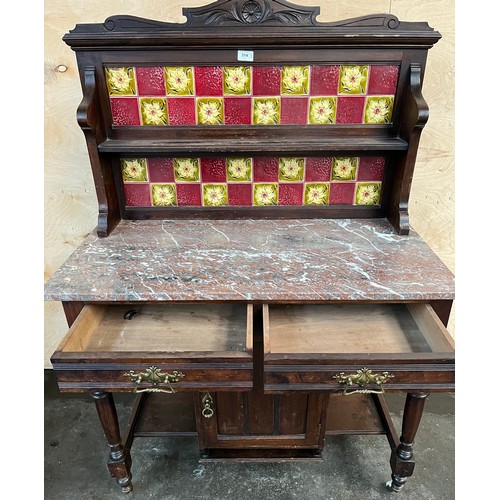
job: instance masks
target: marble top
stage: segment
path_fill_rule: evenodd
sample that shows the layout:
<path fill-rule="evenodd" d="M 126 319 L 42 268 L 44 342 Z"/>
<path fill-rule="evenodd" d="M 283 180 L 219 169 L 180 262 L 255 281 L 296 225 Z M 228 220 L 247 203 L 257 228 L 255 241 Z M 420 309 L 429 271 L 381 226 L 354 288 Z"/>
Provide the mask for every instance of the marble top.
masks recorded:
<path fill-rule="evenodd" d="M 45 299 L 61 301 L 207 301 L 353 301 L 357 300 L 398 301 L 454 299 L 454 276 L 417 233 L 412 231 L 409 236 L 398 236 L 386 219 L 344 219 L 246 220 L 189 220 L 121 221 L 109 237 L 99 238 L 95 232 L 89 235 L 45 285 Z"/>

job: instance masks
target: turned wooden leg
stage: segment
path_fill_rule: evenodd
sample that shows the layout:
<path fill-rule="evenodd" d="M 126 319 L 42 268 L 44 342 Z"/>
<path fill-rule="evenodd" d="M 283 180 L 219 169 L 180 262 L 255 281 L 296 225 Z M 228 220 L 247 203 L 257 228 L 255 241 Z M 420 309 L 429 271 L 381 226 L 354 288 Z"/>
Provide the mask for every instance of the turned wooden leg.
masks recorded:
<path fill-rule="evenodd" d="M 108 469 L 111 477 L 116 478 L 117 482 L 121 486 L 122 492 L 127 493 L 132 490 L 131 475 L 130 471 L 131 467 L 131 459 L 129 453 L 123 446 L 121 440 L 118 419 L 112 393 L 106 392 L 91 392 L 95 402 L 99 418 L 107 440 L 110 451 L 108 462 Z"/>
<path fill-rule="evenodd" d="M 392 452 L 390 462 L 392 471 L 391 480 L 387 483 L 387 487 L 391 490 L 397 492 L 401 491 L 409 476 L 413 474 L 415 463 L 413 455 L 413 448 L 414 440 L 421 418 L 428 393 L 416 393 L 412 394 L 408 394 L 406 400 L 403 417 L 402 428 L 402 432 L 399 445 Z"/>

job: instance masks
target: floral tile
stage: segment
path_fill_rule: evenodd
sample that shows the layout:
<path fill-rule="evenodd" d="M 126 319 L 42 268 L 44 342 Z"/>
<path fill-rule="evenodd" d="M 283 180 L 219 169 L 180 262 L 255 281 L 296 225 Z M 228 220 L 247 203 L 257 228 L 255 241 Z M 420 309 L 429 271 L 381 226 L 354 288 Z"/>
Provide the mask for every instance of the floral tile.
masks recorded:
<path fill-rule="evenodd" d="M 399 74 L 399 66 L 373 65 L 370 68 L 370 73 L 368 87 L 368 94 L 379 94 L 394 95 L 396 92 Z"/>
<path fill-rule="evenodd" d="M 137 95 L 134 71 L 134 67 L 121 67 L 119 68 L 105 68 L 106 78 L 108 90 L 110 96 L 118 95 L 123 96 Z"/>
<path fill-rule="evenodd" d="M 253 184 L 253 204 L 257 206 L 261 206 L 278 205 L 278 184 L 273 183 L 271 184 Z"/>
<path fill-rule="evenodd" d="M 386 124 L 391 123 L 394 100 L 394 96 L 379 96 L 375 97 L 367 97 L 366 108 L 365 106 L 364 123 L 367 124 Z"/>
<path fill-rule="evenodd" d="M 344 97 L 338 97 L 337 105 L 336 120 L 336 124 L 363 124 L 363 119 L 365 103 L 365 97 L 353 96 L 346 96 Z"/>
<path fill-rule="evenodd" d="M 279 162 L 278 158 L 274 157 L 255 157 L 253 160 L 253 177 L 254 182 L 278 182 L 279 174 Z"/>
<path fill-rule="evenodd" d="M 175 184 L 152 184 L 151 187 L 152 196 L 152 200 L 153 206 L 177 206 L 177 201 L 176 188 Z"/>
<path fill-rule="evenodd" d="M 174 96 L 190 96 L 195 94 L 194 85 L 193 68 L 189 67 L 165 67 L 165 72 L 166 94 Z"/>
<path fill-rule="evenodd" d="M 112 119 L 113 125 L 118 126 L 137 126 L 141 125 L 138 103 L 137 98 L 111 98 L 110 100 Z"/>
<path fill-rule="evenodd" d="M 354 195 L 356 184 L 353 182 L 336 182 L 331 184 L 330 189 L 330 194 L 329 205 L 353 205 Z"/>
<path fill-rule="evenodd" d="M 305 183 L 305 187 L 304 202 L 305 205 L 328 205 L 329 199 L 329 193 L 330 183 Z"/>
<path fill-rule="evenodd" d="M 281 97 L 281 113 L 280 124 L 307 124 L 308 116 L 308 107 L 309 103 L 307 97 Z"/>
<path fill-rule="evenodd" d="M 254 98 L 253 103 L 253 125 L 275 125 L 280 123 L 280 98 L 274 97 L 268 98 Z"/>
<path fill-rule="evenodd" d="M 332 175 L 331 177 L 332 181 L 347 181 L 356 179 L 356 174 L 358 166 L 358 157 L 334 157 L 332 164 Z"/>
<path fill-rule="evenodd" d="M 153 158 L 148 158 L 147 161 L 148 166 L 149 178 L 150 182 L 161 183 L 173 183 L 175 180 L 173 166 L 173 158 L 155 157 Z"/>
<path fill-rule="evenodd" d="M 218 125 L 223 124 L 224 114 L 223 98 L 197 98 L 197 112 L 198 124 L 207 125 Z"/>
<path fill-rule="evenodd" d="M 176 184 L 177 200 L 178 206 L 193 206 L 198 207 L 202 206 L 201 185 L 198 183 L 184 184 L 178 183 Z"/>
<path fill-rule="evenodd" d="M 227 125 L 251 125 L 252 121 L 252 100 L 250 97 L 246 98 L 236 97 L 226 97 L 224 100 L 224 123 Z"/>
<path fill-rule="evenodd" d="M 326 66 L 311 66 L 310 87 L 310 95 L 315 96 L 320 96 L 337 95 L 340 69 L 339 65 L 332 66 L 331 64 Z"/>
<path fill-rule="evenodd" d="M 303 196 L 304 186 L 301 182 L 297 184 L 279 184 L 279 205 L 303 205 Z"/>
<path fill-rule="evenodd" d="M 252 179 L 252 158 L 228 158 L 226 161 L 226 178 L 228 182 L 250 182 Z"/>
<path fill-rule="evenodd" d="M 200 175 L 199 158 L 174 158 L 174 176 L 176 181 L 185 182 L 198 182 L 200 179 Z"/>
<path fill-rule="evenodd" d="M 360 181 L 382 181 L 384 177 L 385 167 L 385 157 L 360 157 L 359 164 L 357 180 Z"/>
<path fill-rule="evenodd" d="M 252 68 L 253 78 L 253 96 L 268 96 L 279 95 L 281 91 L 281 68 L 276 66 L 272 67 L 266 67 L 256 66 Z"/>
<path fill-rule="evenodd" d="M 311 97 L 309 107 L 309 124 L 334 124 L 336 120 L 336 113 L 337 97 Z"/>
<path fill-rule="evenodd" d="M 227 188 L 228 192 L 228 206 L 252 206 L 252 184 L 245 184 L 228 184 Z"/>
<path fill-rule="evenodd" d="M 121 164 L 122 178 L 124 182 L 147 182 L 148 180 L 146 161 L 146 159 L 142 158 L 138 159 L 121 159 Z"/>
<path fill-rule="evenodd" d="M 304 168 L 305 158 L 279 158 L 279 181 L 289 182 L 293 182 L 302 181 L 304 178 Z"/>
<path fill-rule="evenodd" d="M 223 67 L 223 89 L 224 95 L 249 95 L 251 92 L 251 68 L 247 66 L 242 66 L 238 67 Z"/>
<path fill-rule="evenodd" d="M 340 74 L 338 92 L 340 94 L 365 94 L 366 92 L 368 72 L 368 66 L 347 66 L 340 66 Z"/>
<path fill-rule="evenodd" d="M 309 157 L 306 159 L 305 180 L 308 181 L 325 182 L 329 182 L 331 179 L 332 161 L 332 157 Z"/>
<path fill-rule="evenodd" d="M 141 117 L 143 125 L 163 126 L 168 124 L 168 112 L 165 98 L 140 98 Z"/>
<path fill-rule="evenodd" d="M 164 68 L 160 67 L 135 67 L 136 76 L 137 90 L 139 95 L 144 96 L 165 96 L 165 85 Z"/>
<path fill-rule="evenodd" d="M 381 182 L 358 182 L 356 184 L 355 205 L 376 205 L 380 204 L 381 192 Z"/>
<path fill-rule="evenodd" d="M 228 202 L 227 185 L 225 184 L 202 184 L 203 194 L 203 206 L 227 206 Z"/>
<path fill-rule="evenodd" d="M 217 183 L 226 182 L 226 163 L 224 158 L 201 158 L 200 161 L 201 174 L 201 178 L 202 182 Z"/>
<path fill-rule="evenodd" d="M 281 93 L 284 94 L 307 95 L 309 92 L 309 66 L 284 66 L 282 70 L 281 87 Z"/>
<path fill-rule="evenodd" d="M 221 67 L 206 66 L 208 67 L 200 66 L 194 68 L 196 96 L 223 96 L 223 72 Z"/>
<path fill-rule="evenodd" d="M 125 204 L 127 206 L 151 206 L 151 200 L 149 184 L 145 183 L 141 184 L 136 184 L 133 183 L 129 184 L 124 184 Z"/>
<path fill-rule="evenodd" d="M 170 98 L 167 100 L 168 108 L 168 116 L 169 124 L 173 126 L 185 126 L 196 125 L 196 107 L 194 98 L 185 97 L 183 98 Z"/>

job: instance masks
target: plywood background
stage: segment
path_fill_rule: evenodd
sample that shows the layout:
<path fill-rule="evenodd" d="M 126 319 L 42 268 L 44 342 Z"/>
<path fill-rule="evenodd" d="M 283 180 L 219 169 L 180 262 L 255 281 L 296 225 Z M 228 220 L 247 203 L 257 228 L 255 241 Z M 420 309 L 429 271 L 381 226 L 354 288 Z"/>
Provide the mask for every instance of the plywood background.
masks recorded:
<path fill-rule="evenodd" d="M 45 279 L 49 278 L 87 235 L 94 229 L 97 219 L 97 203 L 83 134 L 76 123 L 75 113 L 82 96 L 78 79 L 75 55 L 61 40 L 64 34 L 78 23 L 100 23 L 113 14 L 125 14 L 172 22 L 183 22 L 181 7 L 206 5 L 210 0 L 107 0 L 45 0 L 45 197 L 44 202 L 45 230 Z M 430 119 L 423 133 L 410 202 L 410 222 L 416 230 L 453 272 L 455 263 L 454 214 L 454 0 L 448 0 L 365 0 L 296 0 L 297 4 L 321 7 L 320 21 L 331 21 L 382 12 L 391 13 L 405 21 L 426 21 L 444 36 L 430 52 L 424 85 L 424 95 L 430 107 Z M 45 367 L 50 368 L 50 356 L 67 329 L 61 303 L 47 302 L 45 306 Z M 449 329 L 454 330 L 454 315 Z"/>

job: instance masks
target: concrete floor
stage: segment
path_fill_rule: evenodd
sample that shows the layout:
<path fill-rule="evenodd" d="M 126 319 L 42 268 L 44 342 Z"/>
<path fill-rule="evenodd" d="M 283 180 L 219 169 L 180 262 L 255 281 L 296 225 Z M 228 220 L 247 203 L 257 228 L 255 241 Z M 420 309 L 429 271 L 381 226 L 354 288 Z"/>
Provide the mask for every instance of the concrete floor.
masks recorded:
<path fill-rule="evenodd" d="M 355 436 L 327 437 L 323 463 L 287 463 L 243 464 L 199 463 L 196 438 L 136 438 L 132 450 L 132 470 L 134 491 L 126 495 L 122 494 L 115 480 L 109 477 L 106 465 L 108 450 L 91 397 L 86 395 L 59 394 L 51 370 L 45 371 L 45 500 L 105 500 L 112 499 L 135 500 L 149 499 L 164 500 L 310 500 L 362 500 L 379 499 L 418 500 L 450 500 L 455 498 L 455 467 L 454 396 L 447 394 L 434 394 L 429 397 L 414 448 L 417 465 L 414 473 L 400 494 L 392 493 L 385 489 L 384 484 L 390 477 L 389 455 L 390 451 L 385 436 Z M 386 400 L 397 429 L 400 430 L 401 418 L 404 402 L 404 395 L 387 395 Z M 126 421 L 133 396 L 129 394 L 118 394 L 115 399 L 122 427 Z"/>

